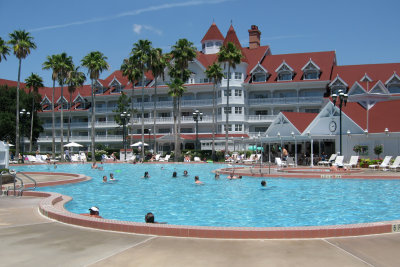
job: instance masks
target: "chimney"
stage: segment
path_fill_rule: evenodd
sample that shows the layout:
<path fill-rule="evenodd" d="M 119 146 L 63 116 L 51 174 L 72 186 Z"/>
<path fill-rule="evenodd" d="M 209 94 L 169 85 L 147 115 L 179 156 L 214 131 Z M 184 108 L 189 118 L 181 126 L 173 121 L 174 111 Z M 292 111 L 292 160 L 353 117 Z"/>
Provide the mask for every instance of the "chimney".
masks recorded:
<path fill-rule="evenodd" d="M 248 30 L 249 34 L 249 48 L 252 49 L 260 47 L 260 37 L 261 33 L 258 29 L 258 26 L 252 24 L 251 29 Z"/>

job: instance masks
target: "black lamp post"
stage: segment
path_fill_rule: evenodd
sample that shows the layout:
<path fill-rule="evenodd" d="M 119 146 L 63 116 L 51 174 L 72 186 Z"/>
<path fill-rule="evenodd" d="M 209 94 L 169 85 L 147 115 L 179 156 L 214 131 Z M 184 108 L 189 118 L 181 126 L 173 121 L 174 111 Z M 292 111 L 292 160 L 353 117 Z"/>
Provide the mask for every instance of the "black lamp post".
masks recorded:
<path fill-rule="evenodd" d="M 123 127 L 123 138 L 124 156 L 124 160 L 126 161 L 127 144 L 126 143 L 126 124 L 129 122 L 130 114 L 125 111 L 120 114 L 120 116 L 122 121 Z"/>
<path fill-rule="evenodd" d="M 150 145 L 150 139 L 151 135 L 150 137 L 151 133 L 151 129 L 149 127 L 148 132 L 148 139 L 149 145 L 148 143 L 149 151 L 151 146 Z"/>
<path fill-rule="evenodd" d="M 30 116 L 30 112 L 25 110 L 26 109 L 22 109 L 20 112 L 21 122 L 21 126 L 22 130 L 20 142 L 21 151 L 22 159 L 22 163 L 24 163 L 24 155 L 23 157 L 24 149 L 24 144 L 23 140 L 24 136 L 24 129 L 25 129 L 24 125 L 26 117 L 28 117 Z"/>
<path fill-rule="evenodd" d="M 193 113 L 193 118 L 196 123 L 196 137 L 195 150 L 199 149 L 198 148 L 198 141 L 199 143 L 198 136 L 198 123 L 199 119 L 201 122 L 203 114 L 203 113 L 198 110 L 195 110 Z"/>
<path fill-rule="evenodd" d="M 343 103 L 345 107 L 346 106 L 348 95 L 343 92 L 344 91 L 340 89 L 339 91 L 338 89 L 338 94 L 332 94 L 332 101 L 334 105 L 336 105 L 336 101 L 339 105 L 340 112 L 339 121 L 339 127 L 340 145 L 340 149 L 339 151 L 341 156 L 342 154 L 342 111 Z"/>

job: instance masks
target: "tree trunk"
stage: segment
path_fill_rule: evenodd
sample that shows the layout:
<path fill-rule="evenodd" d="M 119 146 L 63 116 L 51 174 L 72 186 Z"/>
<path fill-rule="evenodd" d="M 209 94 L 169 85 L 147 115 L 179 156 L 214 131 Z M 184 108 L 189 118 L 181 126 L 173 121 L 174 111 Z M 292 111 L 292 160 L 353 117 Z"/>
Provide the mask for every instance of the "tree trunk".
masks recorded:
<path fill-rule="evenodd" d="M 157 77 L 155 77 L 155 83 L 154 100 L 154 109 L 153 118 L 154 116 L 153 130 L 154 148 L 154 154 L 157 153 L 156 135 L 156 120 L 157 112 L 156 114 L 157 92 Z"/>
<path fill-rule="evenodd" d="M 178 142 L 177 145 L 178 145 L 177 149 L 177 153 L 176 155 L 177 159 L 179 159 L 181 155 L 181 144 L 180 131 L 181 119 L 181 115 L 180 100 L 181 96 L 179 96 L 177 100 L 177 114 L 178 124 L 177 129 L 178 133 L 177 138 L 178 136 L 177 141 Z"/>
<path fill-rule="evenodd" d="M 131 134 L 132 136 L 130 136 L 130 145 L 134 144 L 133 143 L 133 121 L 134 121 L 133 116 L 134 116 L 133 109 L 133 103 L 134 89 L 135 85 L 134 82 L 136 81 L 132 81 L 132 85 L 131 102 L 131 125 L 130 130 L 131 128 Z M 128 135 L 129 137 L 129 132 Z"/>
<path fill-rule="evenodd" d="M 16 99 L 16 138 L 15 142 L 16 150 L 16 157 L 18 158 L 20 147 L 20 143 L 19 145 L 20 140 L 19 125 L 20 120 L 19 119 L 19 97 L 20 81 L 21 65 L 22 61 L 23 60 L 19 59 L 18 78 L 17 86 Z"/>
<path fill-rule="evenodd" d="M 141 152 L 142 162 L 144 159 L 144 88 L 145 78 L 145 74 L 143 71 L 142 84 L 142 103 L 141 101 L 142 108 L 141 106 L 142 114 L 141 132 L 142 146 Z"/>
<path fill-rule="evenodd" d="M 35 100 L 33 96 L 32 105 L 31 120 L 30 135 L 30 140 L 29 151 L 32 152 L 32 147 L 33 131 L 33 123 L 34 109 L 34 105 L 35 101 L 33 100 Z"/>
<path fill-rule="evenodd" d="M 212 119 L 213 123 L 212 138 L 212 159 L 215 160 L 215 142 L 216 124 L 215 110 L 216 108 L 216 95 L 215 80 L 214 78 L 213 91 L 213 102 Z"/>
<path fill-rule="evenodd" d="M 95 103 L 94 88 L 94 81 L 92 78 L 91 91 L 92 105 L 91 124 L 91 150 L 92 162 L 94 162 L 96 161 L 95 156 Z"/>
<path fill-rule="evenodd" d="M 177 99 L 175 95 L 173 98 L 173 109 L 174 127 L 174 161 L 178 160 L 177 159 L 177 155 L 178 139 L 178 135 L 177 118 Z"/>
<path fill-rule="evenodd" d="M 70 93 L 69 111 L 68 126 L 67 139 L 67 143 L 71 142 L 70 141 L 70 135 L 72 135 L 70 128 L 71 120 L 71 111 L 72 103 L 71 105 L 72 101 L 72 93 Z"/>
<path fill-rule="evenodd" d="M 52 154 L 53 160 L 55 157 L 55 115 L 54 104 L 55 86 L 55 80 L 53 80 L 53 84 L 52 99 L 52 132 Z"/>
<path fill-rule="evenodd" d="M 64 155 L 63 140 L 63 84 L 61 84 L 61 95 L 60 99 L 61 103 L 61 111 L 60 126 L 61 132 L 60 139 L 60 143 L 61 157 L 60 161 L 63 162 L 64 160 L 63 153 Z"/>
<path fill-rule="evenodd" d="M 230 76 L 230 70 L 231 66 L 232 65 L 228 64 L 228 68 L 227 91 L 226 90 L 227 94 L 226 111 L 226 117 L 225 134 L 225 153 L 229 152 L 228 151 L 228 138 L 229 120 L 229 106 L 230 90 L 229 86 Z"/>

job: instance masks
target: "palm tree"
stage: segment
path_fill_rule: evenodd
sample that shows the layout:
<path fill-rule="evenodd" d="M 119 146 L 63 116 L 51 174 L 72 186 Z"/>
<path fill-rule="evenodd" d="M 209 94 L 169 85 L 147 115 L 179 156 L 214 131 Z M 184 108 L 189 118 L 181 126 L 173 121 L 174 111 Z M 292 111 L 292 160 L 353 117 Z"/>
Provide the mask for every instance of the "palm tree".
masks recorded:
<path fill-rule="evenodd" d="M 207 70 L 205 72 L 208 78 L 213 80 L 213 109 L 212 113 L 213 119 L 212 146 L 212 157 L 214 161 L 215 159 L 215 142 L 216 122 L 216 93 L 216 88 L 217 84 L 220 84 L 223 77 L 223 71 L 220 65 L 216 63 L 213 63 L 213 64 L 209 66 Z"/>
<path fill-rule="evenodd" d="M 3 57 L 4 60 L 7 60 L 6 56 L 9 55 L 10 49 L 7 45 L 5 41 L 0 37 L 0 61 L 1 63 Z"/>
<path fill-rule="evenodd" d="M 19 140 L 19 97 L 20 81 L 21 67 L 22 59 L 25 59 L 30 53 L 32 49 L 36 49 L 36 45 L 33 41 L 34 38 L 29 33 L 24 30 L 17 30 L 9 34 L 10 39 L 7 43 L 11 44 L 14 52 L 14 55 L 18 58 L 19 62 L 18 73 L 17 92 L 16 107 L 16 140 Z M 20 154 L 19 153 L 19 142 L 16 142 L 16 155 Z"/>
<path fill-rule="evenodd" d="M 60 139 L 60 144 L 61 150 L 62 152 L 64 147 L 63 144 L 63 138 L 64 134 L 63 132 L 63 128 L 64 116 L 63 118 L 64 102 L 63 89 L 67 79 L 70 71 L 73 70 L 73 66 L 72 57 L 68 55 L 64 52 L 58 55 L 57 56 L 57 60 L 58 78 L 58 82 L 61 87 L 61 91 L 60 102 L 61 102 L 60 127 L 61 132 Z M 61 157 L 61 161 L 63 161 L 63 157 Z"/>
<path fill-rule="evenodd" d="M 236 47 L 234 43 L 230 42 L 229 42 L 224 46 L 222 46 L 218 54 L 218 60 L 220 63 L 223 62 L 228 63 L 228 74 L 226 78 L 227 78 L 227 89 L 226 93 L 227 99 L 225 112 L 226 116 L 225 135 L 226 133 L 225 140 L 225 152 L 229 151 L 228 150 L 228 145 L 229 111 L 229 101 L 230 91 L 229 84 L 231 73 L 230 75 L 231 66 L 234 70 L 236 68 L 236 64 L 240 64 L 241 62 L 242 57 L 242 53 L 240 49 Z"/>
<path fill-rule="evenodd" d="M 178 130 L 177 117 L 179 109 L 180 103 L 180 99 L 185 91 L 184 82 L 179 78 L 174 78 L 172 82 L 168 84 L 169 89 L 168 94 L 173 97 L 173 110 L 174 124 L 175 144 L 175 152 L 176 154 L 177 149 L 176 148 L 177 144 L 177 140 L 176 136 L 178 136 Z M 175 160 L 175 162 L 178 157 L 177 157 L 175 153 Z"/>
<path fill-rule="evenodd" d="M 143 160 L 144 158 L 144 146 L 143 148 L 144 140 L 144 94 L 145 78 L 145 73 L 150 70 L 151 62 L 151 53 L 152 49 L 151 42 L 147 40 L 139 40 L 138 42 L 133 45 L 134 46 L 131 53 L 134 61 L 136 62 L 137 66 L 137 68 L 141 71 L 142 85 L 142 103 L 141 101 L 142 109 L 141 107 L 142 113 L 141 133 L 142 141 L 142 147 L 141 154 Z"/>
<path fill-rule="evenodd" d="M 70 105 L 69 114 L 68 125 L 67 142 L 70 142 L 71 130 L 70 131 L 71 118 L 72 96 L 74 92 L 75 92 L 77 88 L 83 86 L 84 82 L 86 81 L 86 77 L 84 73 L 79 71 L 79 66 L 75 67 L 73 67 L 71 71 L 68 73 L 68 77 L 66 81 L 68 85 L 68 90 L 70 97 L 69 101 Z"/>
<path fill-rule="evenodd" d="M 107 58 L 101 52 L 97 51 L 93 51 L 88 54 L 81 60 L 82 66 L 87 68 L 89 76 L 91 80 L 91 90 L 92 106 L 91 111 L 92 109 L 91 118 L 91 149 L 92 161 L 95 161 L 95 127 L 94 129 L 95 123 L 95 103 L 94 86 L 94 82 L 97 81 L 101 73 L 109 68 L 109 66 L 107 62 Z"/>
<path fill-rule="evenodd" d="M 175 78 L 179 78 L 183 82 L 187 80 L 190 76 L 190 72 L 188 72 L 188 68 L 189 62 L 193 60 L 196 56 L 196 49 L 192 43 L 186 39 L 179 39 L 176 43 L 172 48 L 171 54 L 174 61 L 174 65 L 171 69 L 170 75 Z M 179 158 L 181 153 L 180 152 L 180 140 L 179 136 L 180 126 L 180 107 L 178 106 L 177 112 L 178 118 L 178 123 L 177 132 L 175 132 L 175 158 Z M 175 101 L 179 106 L 179 98 L 178 101 Z M 180 98 L 182 96 L 175 96 Z"/>
<path fill-rule="evenodd" d="M 134 97 L 133 99 L 134 94 L 134 90 L 136 82 L 140 79 L 141 75 L 141 71 L 137 68 L 137 63 L 133 57 L 129 57 L 129 58 L 123 60 L 123 63 L 120 68 L 121 71 L 123 76 L 127 77 L 128 81 L 132 84 L 132 88 L 130 100 L 131 106 L 130 110 L 131 114 L 130 118 L 133 118 L 133 113 L 134 111 L 133 107 L 133 103 Z M 131 146 L 133 142 L 133 138 L 130 138 L 130 144 Z M 131 125 L 131 132 L 133 128 L 132 122 Z"/>
<path fill-rule="evenodd" d="M 55 158 L 55 112 L 54 107 L 55 83 L 57 79 L 58 75 L 57 56 L 58 55 L 54 55 L 50 56 L 47 56 L 47 60 L 43 63 L 43 69 L 46 70 L 52 69 L 52 79 L 53 83 L 52 98 L 51 102 L 52 108 L 52 157 Z"/>
<path fill-rule="evenodd" d="M 32 107 L 31 118 L 30 137 L 30 141 L 29 150 L 31 153 L 32 149 L 33 129 L 34 114 L 35 106 L 35 98 L 38 92 L 38 88 L 44 87 L 43 80 L 39 75 L 32 73 L 31 74 L 25 81 L 27 87 L 30 88 L 30 93 L 33 93 L 32 100 Z"/>
<path fill-rule="evenodd" d="M 157 115 L 156 111 L 157 105 L 156 107 L 157 99 L 157 85 L 158 77 L 161 77 L 164 81 L 164 71 L 168 64 L 168 59 L 167 55 L 163 54 L 161 48 L 156 48 L 152 50 L 151 70 L 153 74 L 154 78 L 154 93 L 153 100 L 154 104 L 153 117 L 154 120 L 153 125 L 154 147 L 154 152 L 158 151 L 157 150 L 156 137 L 156 119 Z"/>

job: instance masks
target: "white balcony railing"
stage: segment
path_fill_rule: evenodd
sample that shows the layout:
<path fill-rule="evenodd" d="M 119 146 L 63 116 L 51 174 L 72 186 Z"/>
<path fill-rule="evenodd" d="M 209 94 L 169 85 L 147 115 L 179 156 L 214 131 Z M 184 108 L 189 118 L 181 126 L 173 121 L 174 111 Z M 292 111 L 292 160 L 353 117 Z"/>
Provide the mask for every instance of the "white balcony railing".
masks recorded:
<path fill-rule="evenodd" d="M 282 98 L 265 98 L 249 99 L 248 102 L 249 105 L 259 105 L 274 104 L 278 105 L 279 104 L 318 104 L 323 102 L 323 98 L 321 97 L 284 97 Z"/>

